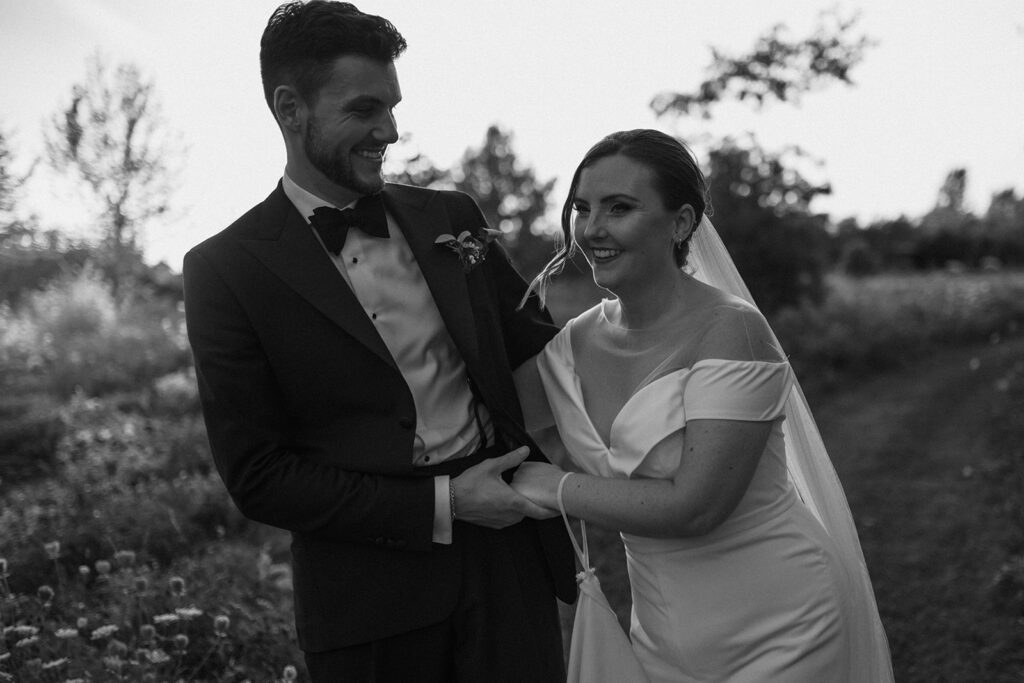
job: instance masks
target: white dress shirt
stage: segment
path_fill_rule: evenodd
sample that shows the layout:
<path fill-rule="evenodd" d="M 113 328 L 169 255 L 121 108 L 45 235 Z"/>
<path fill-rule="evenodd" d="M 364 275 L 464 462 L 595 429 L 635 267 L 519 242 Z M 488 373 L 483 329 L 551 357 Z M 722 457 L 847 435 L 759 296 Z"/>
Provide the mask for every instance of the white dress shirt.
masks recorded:
<path fill-rule="evenodd" d="M 373 237 L 360 230 L 350 230 L 339 254 L 335 256 L 327 252 L 373 323 L 393 357 L 413 395 L 417 418 L 413 449 L 413 465 L 425 466 L 468 455 L 481 446 L 481 437 L 474 413 L 474 400 L 465 366 L 445 326 L 420 269 L 402 232 L 392 217 L 387 215 L 390 239 Z M 435 476 L 433 541 L 451 544 L 451 514 L 448 491 L 449 476 Z M 316 208 L 334 205 L 299 187 L 285 172 L 282 183 L 284 192 L 307 222 Z M 486 409 L 481 403 L 478 408 L 488 439 L 492 429 Z"/>

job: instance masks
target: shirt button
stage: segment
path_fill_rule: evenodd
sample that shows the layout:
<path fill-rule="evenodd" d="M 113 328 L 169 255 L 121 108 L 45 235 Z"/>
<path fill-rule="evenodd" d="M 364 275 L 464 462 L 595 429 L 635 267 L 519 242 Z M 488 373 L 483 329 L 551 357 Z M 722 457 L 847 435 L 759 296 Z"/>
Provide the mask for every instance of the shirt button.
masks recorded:
<path fill-rule="evenodd" d="M 430 462 L 430 456 L 425 456 L 424 459 L 425 462 Z"/>
<path fill-rule="evenodd" d="M 352 259 L 352 263 L 355 264 L 359 263 L 358 262 L 358 257 L 353 257 Z"/>
<path fill-rule="evenodd" d="M 377 319 L 377 314 L 375 313 L 374 312 L 371 316 L 372 319 L 375 320 Z"/>

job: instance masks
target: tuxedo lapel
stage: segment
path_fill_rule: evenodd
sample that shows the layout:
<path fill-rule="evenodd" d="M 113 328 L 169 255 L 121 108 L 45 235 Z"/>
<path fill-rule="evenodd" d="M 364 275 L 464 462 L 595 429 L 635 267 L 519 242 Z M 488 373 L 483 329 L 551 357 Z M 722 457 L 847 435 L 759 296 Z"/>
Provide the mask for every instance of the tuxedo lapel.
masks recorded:
<path fill-rule="evenodd" d="M 263 203 L 259 222 L 250 238 L 243 238 L 240 243 L 293 290 L 308 301 L 326 316 L 396 369 L 397 365 L 376 329 L 352 291 L 306 223 L 288 199 L 280 186 Z"/>
<path fill-rule="evenodd" d="M 479 343 L 476 331 L 476 323 L 466 276 L 459 260 L 454 253 L 435 244 L 437 236 L 454 231 L 450 219 L 438 194 L 399 185 L 387 184 L 384 191 L 385 206 L 402 231 L 420 268 L 447 329 L 468 367 L 475 367 L 479 360 Z"/>

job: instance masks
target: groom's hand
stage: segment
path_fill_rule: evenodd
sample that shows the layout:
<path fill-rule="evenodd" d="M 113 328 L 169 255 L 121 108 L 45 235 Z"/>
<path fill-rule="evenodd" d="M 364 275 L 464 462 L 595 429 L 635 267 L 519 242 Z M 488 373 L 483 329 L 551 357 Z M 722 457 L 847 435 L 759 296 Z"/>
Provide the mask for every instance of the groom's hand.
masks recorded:
<path fill-rule="evenodd" d="M 529 448 L 524 446 L 498 457 L 488 459 L 468 469 L 452 480 L 455 496 L 455 511 L 456 519 L 490 528 L 501 529 L 521 521 L 525 517 L 543 518 L 550 516 L 550 512 L 517 493 L 502 478 L 502 473 L 521 464 L 529 454 Z"/>

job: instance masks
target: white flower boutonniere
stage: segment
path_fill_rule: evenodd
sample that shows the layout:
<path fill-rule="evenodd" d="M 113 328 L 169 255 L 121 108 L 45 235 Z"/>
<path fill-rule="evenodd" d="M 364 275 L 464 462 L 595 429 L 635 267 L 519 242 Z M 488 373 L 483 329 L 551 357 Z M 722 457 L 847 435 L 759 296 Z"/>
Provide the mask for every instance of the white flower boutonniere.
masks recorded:
<path fill-rule="evenodd" d="M 461 232 L 457 237 L 450 234 L 442 234 L 435 240 L 435 244 L 451 249 L 457 254 L 464 270 L 467 273 L 482 262 L 485 258 L 490 245 L 502 232 L 487 228 L 483 228 L 483 235 L 479 237 L 468 231 Z"/>

